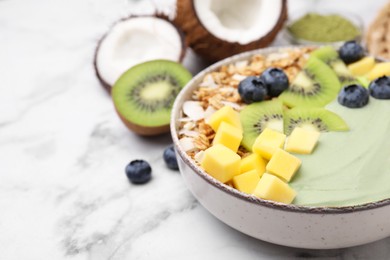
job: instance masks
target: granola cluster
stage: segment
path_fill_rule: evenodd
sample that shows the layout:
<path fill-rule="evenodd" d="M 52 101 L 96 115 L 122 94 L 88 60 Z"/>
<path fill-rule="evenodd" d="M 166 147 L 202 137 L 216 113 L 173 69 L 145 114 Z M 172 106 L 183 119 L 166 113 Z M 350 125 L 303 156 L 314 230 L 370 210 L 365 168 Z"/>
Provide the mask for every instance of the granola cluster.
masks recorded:
<path fill-rule="evenodd" d="M 389 49 L 390 41 L 390 2 L 388 2 L 381 10 L 377 15 L 374 21 L 372 22 L 367 31 L 365 41 L 367 45 L 368 51 L 373 55 L 378 56 L 384 59 L 390 59 L 390 47 Z"/>
<path fill-rule="evenodd" d="M 199 162 L 204 151 L 211 146 L 215 133 L 207 123 L 208 118 L 217 110 L 228 104 L 239 112 L 245 105 L 241 100 L 237 89 L 239 82 L 249 76 L 258 76 L 266 69 L 270 67 L 275 67 L 283 69 L 291 82 L 307 61 L 308 55 L 314 48 L 309 47 L 299 48 L 283 49 L 282 51 L 266 55 L 254 55 L 247 61 L 241 61 L 220 67 L 217 71 L 212 72 L 206 75 L 197 90 L 193 91 L 192 100 L 183 105 L 183 116 L 180 120 L 179 133 L 180 144 L 190 157 Z M 242 157 L 249 153 L 241 146 L 237 153 Z M 195 114 L 194 111 L 200 111 Z"/>

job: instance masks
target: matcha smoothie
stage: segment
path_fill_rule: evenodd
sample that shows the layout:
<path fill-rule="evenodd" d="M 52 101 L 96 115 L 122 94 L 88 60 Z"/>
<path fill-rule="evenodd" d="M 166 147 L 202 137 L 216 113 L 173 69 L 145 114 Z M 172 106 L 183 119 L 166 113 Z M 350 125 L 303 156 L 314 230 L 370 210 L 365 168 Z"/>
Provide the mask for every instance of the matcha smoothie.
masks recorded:
<path fill-rule="evenodd" d="M 350 131 L 344 132 L 334 132 L 322 133 L 317 147 L 311 155 L 297 155 L 302 161 L 302 166 L 290 184 L 298 192 L 293 204 L 315 206 L 343 206 L 356 205 L 390 198 L 390 119 L 389 115 L 390 109 L 390 101 L 370 98 L 369 104 L 363 108 L 352 109 L 341 106 L 336 100 L 326 107 L 341 116 L 350 127 Z"/>

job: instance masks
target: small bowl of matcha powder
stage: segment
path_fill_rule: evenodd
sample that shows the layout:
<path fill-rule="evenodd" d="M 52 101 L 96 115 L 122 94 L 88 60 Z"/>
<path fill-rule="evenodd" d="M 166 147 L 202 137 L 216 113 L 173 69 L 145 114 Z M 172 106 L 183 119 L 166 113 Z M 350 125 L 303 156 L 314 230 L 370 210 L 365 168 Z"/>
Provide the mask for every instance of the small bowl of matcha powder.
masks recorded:
<path fill-rule="evenodd" d="M 290 41 L 295 44 L 317 44 L 341 42 L 351 40 L 356 40 L 360 41 L 362 32 L 362 22 L 357 16 L 350 14 L 336 14 L 334 13 L 324 14 L 312 12 L 301 16 L 297 19 L 290 21 L 287 26 L 285 31 Z"/>

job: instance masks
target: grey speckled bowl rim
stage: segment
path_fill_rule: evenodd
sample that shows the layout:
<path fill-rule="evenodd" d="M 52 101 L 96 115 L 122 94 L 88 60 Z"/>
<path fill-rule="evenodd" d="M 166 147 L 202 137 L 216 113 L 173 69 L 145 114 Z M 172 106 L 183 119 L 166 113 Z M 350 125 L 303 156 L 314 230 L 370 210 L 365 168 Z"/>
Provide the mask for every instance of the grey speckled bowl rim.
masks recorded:
<path fill-rule="evenodd" d="M 189 82 L 186 85 L 179 94 L 176 99 L 173 106 L 170 125 L 173 142 L 178 155 L 183 159 L 184 163 L 188 166 L 199 176 L 213 186 L 236 198 L 261 206 L 263 206 L 278 210 L 294 212 L 320 214 L 341 214 L 373 209 L 390 205 L 390 198 L 378 201 L 353 206 L 331 207 L 298 206 L 298 205 L 280 203 L 261 199 L 251 195 L 243 193 L 229 186 L 224 184 L 210 176 L 195 163 L 180 147 L 177 131 L 178 125 L 178 119 L 180 118 L 182 105 L 184 101 L 189 100 L 194 89 L 196 89 L 201 81 L 207 73 L 214 71 L 224 65 L 230 64 L 239 61 L 247 60 L 252 56 L 258 54 L 263 54 L 265 55 L 280 51 L 287 48 L 300 48 L 300 46 L 288 46 L 284 47 L 271 47 L 245 52 L 222 60 L 201 71 Z"/>

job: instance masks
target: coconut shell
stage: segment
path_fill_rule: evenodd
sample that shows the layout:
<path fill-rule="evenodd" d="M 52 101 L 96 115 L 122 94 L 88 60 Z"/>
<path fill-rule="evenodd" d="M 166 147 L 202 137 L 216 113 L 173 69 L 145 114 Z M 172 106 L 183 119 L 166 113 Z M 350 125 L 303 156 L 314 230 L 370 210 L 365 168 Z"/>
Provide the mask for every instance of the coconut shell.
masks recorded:
<path fill-rule="evenodd" d="M 183 30 L 187 44 L 199 55 L 208 60 L 214 62 L 222 59 L 242 52 L 260 48 L 267 46 L 274 40 L 278 32 L 282 29 L 283 25 L 287 18 L 287 0 L 282 0 L 282 9 L 278 20 L 273 29 L 263 37 L 244 45 L 234 42 L 228 42 L 218 38 L 211 34 L 202 24 L 198 18 L 194 7 L 193 0 L 177 0 L 177 10 L 175 19 L 173 21 L 177 26 Z"/>
<path fill-rule="evenodd" d="M 97 66 L 97 55 L 102 42 L 105 38 L 110 32 L 113 27 L 118 23 L 134 18 L 141 17 L 148 17 L 150 16 L 145 15 L 145 16 L 140 15 L 134 16 L 136 15 L 131 15 L 133 16 L 126 17 L 119 20 L 114 23 L 110 28 L 98 41 L 95 49 L 94 56 L 93 64 L 96 76 L 101 84 L 108 92 L 109 93 L 111 93 L 111 88 L 114 86 L 112 86 L 106 82 L 100 74 L 98 69 Z M 184 32 L 175 24 L 171 21 L 165 16 L 161 14 L 156 14 L 154 15 L 149 17 L 153 17 L 160 19 L 162 19 L 168 22 L 174 26 L 178 32 L 180 36 L 181 40 L 181 44 L 182 48 L 180 56 L 177 62 L 182 62 L 185 55 L 187 46 L 186 43 L 184 36 Z"/>

